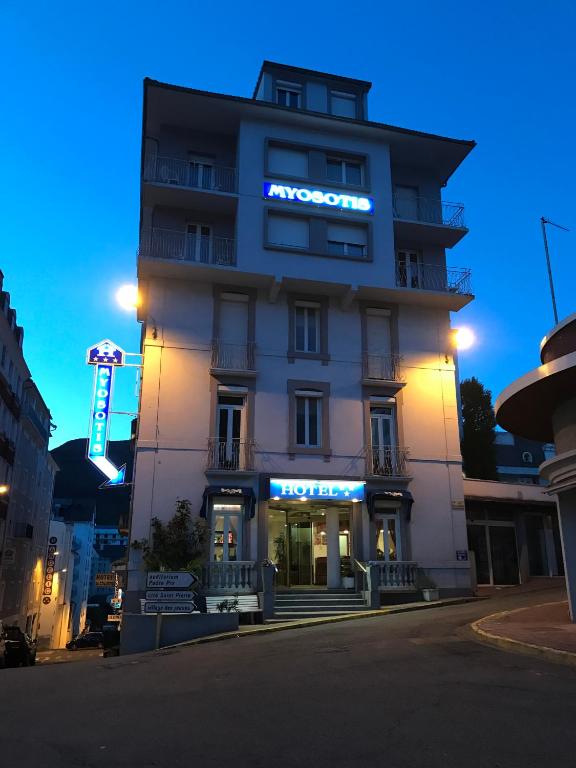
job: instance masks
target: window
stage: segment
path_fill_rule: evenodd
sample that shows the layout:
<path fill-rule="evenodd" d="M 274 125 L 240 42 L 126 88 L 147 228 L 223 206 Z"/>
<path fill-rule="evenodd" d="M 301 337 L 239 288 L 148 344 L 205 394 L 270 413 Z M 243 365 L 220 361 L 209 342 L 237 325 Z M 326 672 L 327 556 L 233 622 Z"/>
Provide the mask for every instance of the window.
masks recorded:
<path fill-rule="evenodd" d="M 214 468 L 234 470 L 243 469 L 241 445 L 244 429 L 244 405 L 245 401 L 243 396 L 219 394 L 218 398 L 217 415 L 217 437 L 214 443 L 214 454 L 211 458 L 211 463 Z"/>
<path fill-rule="evenodd" d="M 351 225 L 337 224 L 328 222 L 327 227 L 327 250 L 330 255 L 345 256 L 360 258 L 364 258 L 367 254 L 367 229 L 363 227 Z"/>
<path fill-rule="evenodd" d="M 421 288 L 423 285 L 423 279 L 421 257 L 419 253 L 411 251 L 399 251 L 397 254 L 397 283 L 400 287 L 413 288 Z"/>
<path fill-rule="evenodd" d="M 357 117 L 356 106 L 357 100 L 355 95 L 350 93 L 335 91 L 331 91 L 331 113 L 334 115 L 353 118 Z"/>
<path fill-rule="evenodd" d="M 297 302 L 294 308 L 294 347 L 295 351 L 300 352 L 315 353 L 320 352 L 320 305 L 316 303 Z"/>
<path fill-rule="evenodd" d="M 241 559 L 242 549 L 242 525 L 243 505 L 230 503 L 226 497 L 221 498 L 216 497 L 213 504 L 212 515 L 212 532 L 211 561 L 235 561 Z"/>
<path fill-rule="evenodd" d="M 214 185 L 213 182 L 213 165 L 211 159 L 200 157 L 195 157 L 190 160 L 189 183 L 191 187 L 206 189 L 212 189 Z"/>
<path fill-rule="evenodd" d="M 189 223 L 187 229 L 184 256 L 185 260 L 207 263 L 211 262 L 212 238 L 212 231 L 210 226 L 197 223 Z"/>
<path fill-rule="evenodd" d="M 308 161 L 308 151 L 271 145 L 268 149 L 268 172 L 276 174 L 307 178 L 309 174 Z"/>
<path fill-rule="evenodd" d="M 315 390 L 296 390 L 296 443 L 297 447 L 317 448 L 321 447 L 322 413 L 322 393 Z"/>
<path fill-rule="evenodd" d="M 370 406 L 370 434 L 369 469 L 371 475 L 386 476 L 395 475 L 397 470 L 397 453 L 395 445 L 395 411 L 393 401 L 386 397 L 383 402 L 373 401 Z"/>
<path fill-rule="evenodd" d="M 294 216 L 288 216 L 270 213 L 268 217 L 268 239 L 271 244 L 279 245 L 296 248 L 309 249 L 309 223 L 308 219 Z"/>
<path fill-rule="evenodd" d="M 361 161 L 341 159 L 339 158 L 327 157 L 327 178 L 331 181 L 338 183 L 353 185 L 359 186 L 363 184 L 364 170 L 364 166 Z"/>
<path fill-rule="evenodd" d="M 294 108 L 301 108 L 302 87 L 298 84 L 284 82 L 278 81 L 276 88 L 276 101 L 278 105 Z"/>
<path fill-rule="evenodd" d="M 400 532 L 399 517 L 398 513 L 391 512 L 388 514 L 377 514 L 375 519 L 376 535 L 376 559 L 393 562 L 402 560 L 402 556 Z"/>
<path fill-rule="evenodd" d="M 531 452 L 525 451 L 522 455 L 522 461 L 525 463 L 533 463 L 533 457 Z"/>

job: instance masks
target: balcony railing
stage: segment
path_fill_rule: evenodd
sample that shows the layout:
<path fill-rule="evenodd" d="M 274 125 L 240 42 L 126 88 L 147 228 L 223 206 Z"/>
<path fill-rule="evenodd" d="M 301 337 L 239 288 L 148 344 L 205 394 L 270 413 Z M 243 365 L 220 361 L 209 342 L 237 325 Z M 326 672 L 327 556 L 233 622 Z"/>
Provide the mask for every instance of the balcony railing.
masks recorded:
<path fill-rule="evenodd" d="M 396 286 L 404 288 L 435 291 L 466 295 L 472 295 L 471 280 L 471 273 L 470 269 L 449 268 L 439 265 L 420 264 L 418 265 L 396 263 Z"/>
<path fill-rule="evenodd" d="M 145 160 L 144 175 L 144 181 L 174 185 L 187 188 L 232 193 L 237 191 L 237 179 L 236 169 L 208 163 L 198 163 L 187 160 L 160 155 L 161 156 L 150 156 Z"/>
<path fill-rule="evenodd" d="M 455 228 L 465 228 L 464 215 L 464 206 L 459 203 L 454 203 L 417 197 L 404 196 L 400 193 L 393 193 L 393 215 L 395 219 L 406 221 L 413 221 L 421 223 L 445 226 Z"/>
<path fill-rule="evenodd" d="M 207 469 L 229 471 L 244 471 L 254 469 L 254 441 L 250 440 L 232 439 L 208 438 L 208 445 Z"/>
<path fill-rule="evenodd" d="M 378 560 L 367 563 L 368 579 L 371 587 L 380 590 L 405 589 L 415 589 L 416 581 L 418 570 L 418 563 L 410 561 L 382 561 Z"/>
<path fill-rule="evenodd" d="M 159 228 L 155 228 L 142 233 L 139 251 L 139 256 L 145 258 L 153 258 L 173 260 L 197 263 L 230 266 L 236 266 L 235 240 L 216 236 L 205 236 Z"/>
<path fill-rule="evenodd" d="M 408 449 L 396 446 L 391 446 L 373 447 L 371 446 L 366 448 L 366 475 L 379 476 L 401 477 L 407 475 L 407 467 Z"/>
<path fill-rule="evenodd" d="M 363 353 L 363 378 L 368 379 L 399 382 L 403 380 L 400 364 L 402 359 L 400 355 L 394 354 L 381 354 Z"/>
<path fill-rule="evenodd" d="M 224 593 L 228 592 L 232 594 L 239 593 L 256 593 L 257 580 L 256 575 L 256 565 L 254 561 L 212 561 L 202 566 L 201 585 L 204 592 Z"/>
<path fill-rule="evenodd" d="M 214 340 L 212 343 L 212 354 L 211 367 L 215 369 L 219 369 L 241 371 L 255 371 L 255 345 L 252 341 L 246 344 L 235 344 Z"/>

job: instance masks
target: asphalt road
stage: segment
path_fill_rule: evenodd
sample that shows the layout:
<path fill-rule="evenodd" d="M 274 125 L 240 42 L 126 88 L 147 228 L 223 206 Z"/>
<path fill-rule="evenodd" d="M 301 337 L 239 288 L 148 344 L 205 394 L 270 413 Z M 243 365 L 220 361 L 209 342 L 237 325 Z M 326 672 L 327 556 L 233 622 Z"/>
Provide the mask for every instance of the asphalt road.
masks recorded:
<path fill-rule="evenodd" d="M 555 598 L 551 593 L 531 595 L 249 637 L 153 654 L 8 670 L 0 672 L 0 753 L 3 766 L 33 767 L 212 768 L 359 767 L 405 768 L 572 768 L 576 763 L 576 670 L 528 657 L 507 653 L 478 644 L 468 636 L 465 627 L 471 621 L 490 612 Z"/>

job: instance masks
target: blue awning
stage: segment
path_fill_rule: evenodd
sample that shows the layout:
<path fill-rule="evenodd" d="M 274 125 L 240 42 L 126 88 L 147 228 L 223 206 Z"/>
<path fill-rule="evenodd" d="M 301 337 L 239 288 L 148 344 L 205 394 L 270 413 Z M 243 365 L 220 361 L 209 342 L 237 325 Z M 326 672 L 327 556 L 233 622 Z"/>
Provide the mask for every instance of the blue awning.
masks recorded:
<path fill-rule="evenodd" d="M 207 486 L 203 492 L 202 503 L 200 511 L 200 517 L 207 519 L 208 507 L 208 500 L 214 496 L 221 496 L 229 498 L 231 501 L 238 500 L 242 500 L 244 504 L 245 519 L 249 520 L 253 518 L 255 514 L 255 503 L 256 499 L 254 491 L 251 487 L 228 486 L 214 485 L 216 486 Z"/>
<path fill-rule="evenodd" d="M 413 496 L 408 490 L 402 489 L 377 489 L 366 491 L 366 501 L 369 514 L 372 518 L 375 512 L 375 502 L 380 500 L 383 501 L 394 501 L 399 503 L 401 510 L 405 513 L 407 521 L 410 519 L 411 509 L 413 502 Z"/>

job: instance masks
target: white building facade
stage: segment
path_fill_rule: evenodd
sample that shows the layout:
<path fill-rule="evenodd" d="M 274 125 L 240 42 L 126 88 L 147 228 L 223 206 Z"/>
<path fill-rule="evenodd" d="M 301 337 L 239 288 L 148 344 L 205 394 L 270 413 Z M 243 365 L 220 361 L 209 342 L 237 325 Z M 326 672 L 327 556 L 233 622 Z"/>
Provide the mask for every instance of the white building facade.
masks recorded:
<path fill-rule="evenodd" d="M 414 586 L 418 568 L 434 580 L 444 595 L 467 594 L 470 586 L 454 360 L 450 316 L 472 300 L 469 270 L 448 268 L 445 254 L 467 233 L 461 205 L 442 202 L 441 189 L 475 144 L 369 122 L 367 115 L 369 83 L 265 62 L 252 100 L 145 81 L 140 244 L 138 266 L 144 353 L 130 540 L 149 539 L 152 517 L 170 518 L 177 498 L 186 498 L 210 528 L 210 548 L 203 587 L 210 592 L 261 590 L 260 564 L 270 559 L 277 565 L 276 589 L 338 589 L 353 582 L 358 590 L 370 563 L 382 590 Z M 130 553 L 128 592 L 140 596 L 145 585 L 136 553 Z"/>

